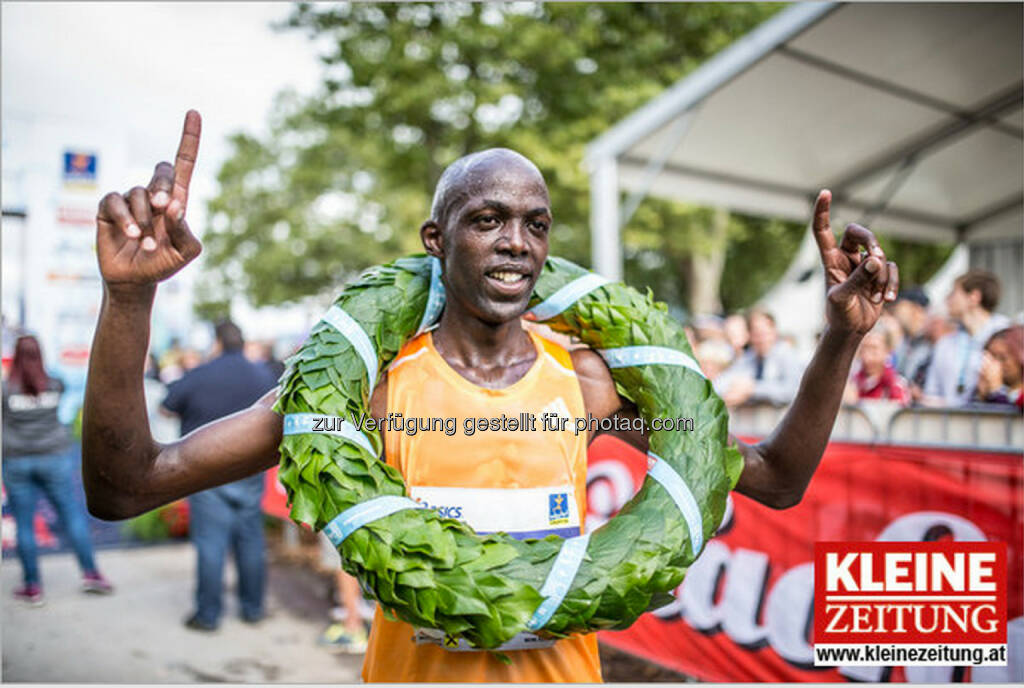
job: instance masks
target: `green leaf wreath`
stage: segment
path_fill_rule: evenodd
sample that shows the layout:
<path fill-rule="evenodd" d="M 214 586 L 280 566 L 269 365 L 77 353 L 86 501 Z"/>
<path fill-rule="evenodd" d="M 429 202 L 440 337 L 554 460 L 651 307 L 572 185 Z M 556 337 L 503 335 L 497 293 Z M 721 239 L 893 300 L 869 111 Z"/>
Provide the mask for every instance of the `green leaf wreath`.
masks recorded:
<path fill-rule="evenodd" d="M 353 532 L 339 547 L 343 566 L 390 614 L 417 627 L 439 629 L 481 648 L 495 648 L 521 632 L 543 599 L 540 591 L 564 541 L 558 537 L 518 541 L 503 533 L 480 536 L 463 522 L 441 517 L 432 509 L 406 509 L 369 523 Z M 614 518 L 592 533 L 582 562 L 564 599 L 538 634 L 555 638 L 599 629 L 626 629 L 644 612 L 664 605 L 697 556 L 685 520 L 667 490 L 650 478 Z M 736 449 L 727 445 L 727 411 L 704 377 L 681 366 L 651 364 L 611 370 L 620 395 L 636 403 L 642 418 L 687 416 L 695 419 L 695 430 L 649 432 L 650 449 L 678 472 L 693 494 L 702 515 L 703 543 L 714 534 L 723 515 L 727 495 L 739 477 L 743 461 Z M 380 460 L 382 441 L 377 432 L 364 431 L 375 452 L 323 432 L 283 436 L 279 475 L 291 502 L 291 519 L 319 530 L 347 508 L 382 495 L 405 496 L 406 489 L 399 471 Z M 345 337 L 324 321 L 318 322 L 301 350 L 288 360 L 275 410 L 281 413 L 311 413 L 352 418 L 368 412 L 369 385 L 363 360 Z M 382 370 L 420 327 L 430 290 L 431 258 L 414 255 L 368 270 L 344 290 L 334 302 L 361 325 L 375 348 Z M 631 346 L 663 346 L 692 355 L 682 328 L 653 297 L 620 284 L 606 284 L 579 298 L 572 306 L 544 323 L 598 350 Z M 588 271 L 554 256 L 547 261 L 530 302 L 534 306 Z"/>

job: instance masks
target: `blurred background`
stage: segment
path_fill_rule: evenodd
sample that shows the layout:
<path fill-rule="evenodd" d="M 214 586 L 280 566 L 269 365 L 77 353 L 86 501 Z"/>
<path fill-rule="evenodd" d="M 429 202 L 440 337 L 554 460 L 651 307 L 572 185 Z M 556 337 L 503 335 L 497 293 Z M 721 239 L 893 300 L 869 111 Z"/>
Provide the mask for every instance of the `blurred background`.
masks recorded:
<path fill-rule="evenodd" d="M 823 280 L 807 224 L 818 189 L 834 191 L 833 227 L 859 221 L 876 232 L 908 295 L 888 311 L 858 359 L 830 451 L 800 513 L 773 515 L 737 496 L 734 528 L 704 566 L 710 572 L 759 557 L 763 600 L 799 569 L 815 539 L 871 539 L 912 514 L 941 512 L 947 537 L 1005 539 L 1021 571 L 1021 313 L 1024 308 L 1022 11 L 1020 4 L 515 3 L 476 4 L 223 3 L 3 3 L 2 8 L 2 264 L 3 361 L 6 374 L 19 333 L 39 337 L 49 373 L 64 382 L 58 417 L 76 427 L 101 292 L 94 247 L 95 207 L 104 193 L 147 183 L 156 162 L 173 159 L 184 113 L 195 107 L 204 117 L 188 220 L 205 245 L 201 258 L 158 289 L 151 336 L 153 421 L 165 387 L 211 356 L 214 322 L 231 317 L 247 336 L 247 356 L 273 367 L 296 348 L 344 284 L 366 267 L 421 249 L 417 229 L 427 216 L 434 183 L 449 161 L 492 145 L 515 148 L 537 163 L 548 181 L 555 218 L 550 251 L 655 294 L 689 330 L 697 358 L 732 408 L 733 432 L 753 439 L 771 429 L 784 412 L 823 325 Z M 331 563 L 322 561 L 312 536 L 291 526 L 276 480 L 268 473 L 265 500 L 272 558 L 270 595 L 289 625 L 283 656 L 266 647 L 240 658 L 241 646 L 259 647 L 254 629 L 221 629 L 230 639 L 188 647 L 182 658 L 154 664 L 150 654 L 106 654 L 79 666 L 50 660 L 37 642 L 70 622 L 55 600 L 41 615 L 13 605 L 6 594 L 17 577 L 12 519 L 4 509 L 4 675 L 19 681 L 339 681 L 355 679 L 359 661 L 325 659 L 317 637 L 336 598 Z M 1022 680 L 1022 656 L 1003 672 L 810 670 L 799 630 L 810 594 L 791 593 L 792 620 L 773 623 L 759 602 L 742 621 L 727 616 L 719 592 L 700 602 L 692 586 L 690 601 L 605 639 L 607 679 L 804 680 Z M 191 551 L 173 540 L 187 533 L 187 510 L 180 503 L 128 525 L 89 521 L 94 540 L 127 579 L 151 565 L 137 588 L 85 607 L 65 607 L 87 625 L 101 605 L 136 598 L 139 636 L 161 643 L 182 633 Z M 621 507 L 641 478 L 620 446 L 602 444 L 591 453 L 591 526 Z M 41 546 L 73 571 L 52 513 L 43 508 L 37 528 Z M 887 481 L 932 481 L 904 503 L 888 494 Z M 882 482 L 860 483 L 828 472 L 841 461 Z M 1019 587 L 1010 597 L 1013 637 L 1024 646 Z M 942 358 L 955 342 L 969 347 L 971 360 Z M 753 526 L 791 534 L 775 542 Z"/>

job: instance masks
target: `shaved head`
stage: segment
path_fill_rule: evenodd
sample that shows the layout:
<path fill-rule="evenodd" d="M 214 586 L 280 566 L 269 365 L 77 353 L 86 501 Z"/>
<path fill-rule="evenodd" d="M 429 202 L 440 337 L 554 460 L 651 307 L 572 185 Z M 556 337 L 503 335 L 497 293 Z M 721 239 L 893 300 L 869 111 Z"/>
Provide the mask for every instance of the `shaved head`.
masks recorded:
<path fill-rule="evenodd" d="M 519 176 L 525 175 L 534 177 L 547 193 L 546 185 L 540 171 L 534 163 L 518 152 L 505 148 L 493 148 L 463 156 L 452 163 L 444 170 L 436 186 L 431 209 L 431 219 L 444 229 L 447 224 L 449 213 L 454 204 L 467 197 L 473 188 L 485 180 L 499 180 L 503 174 Z"/>
<path fill-rule="evenodd" d="M 483 323 L 493 325 L 505 323 L 522 316 L 548 253 L 548 234 L 552 221 L 548 189 L 538 168 L 524 156 L 510 149 L 498 148 L 479 152 L 460 158 L 447 167 L 439 180 L 432 205 L 431 216 L 420 228 L 420 236 L 427 253 L 441 259 L 442 278 L 448 297 L 446 310 L 457 308 Z"/>

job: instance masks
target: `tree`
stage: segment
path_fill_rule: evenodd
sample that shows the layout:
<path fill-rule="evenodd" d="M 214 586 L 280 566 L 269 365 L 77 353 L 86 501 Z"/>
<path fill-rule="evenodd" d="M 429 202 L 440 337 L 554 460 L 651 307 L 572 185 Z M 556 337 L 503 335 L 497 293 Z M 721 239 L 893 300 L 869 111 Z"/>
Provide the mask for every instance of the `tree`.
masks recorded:
<path fill-rule="evenodd" d="M 200 295 L 217 311 L 232 293 L 242 290 L 255 305 L 275 304 L 337 289 L 360 268 L 420 249 L 417 229 L 428 213 L 430 193 L 444 166 L 461 155 L 493 145 L 518 149 L 538 164 L 548 181 L 555 215 L 550 251 L 585 264 L 589 262 L 588 179 L 581 165 L 585 144 L 772 14 L 780 5 L 718 3 L 642 4 L 309 4 L 297 4 L 287 24 L 330 46 L 321 58 L 324 65 L 322 90 L 306 101 L 284 94 L 275 106 L 267 139 L 238 134 L 232 138 L 233 154 L 219 172 L 220 193 L 210 204 L 211 223 L 206 232 L 207 267 L 199 282 Z M 694 249 L 707 244 L 708 210 L 647 198 L 624 230 L 628 244 L 640 247 L 628 252 L 627 273 L 655 286 L 658 296 L 678 305 L 685 303 Z M 670 259 L 655 268 L 641 266 L 646 251 L 661 252 Z M 747 220 L 735 215 L 724 218 L 729 237 Z"/>

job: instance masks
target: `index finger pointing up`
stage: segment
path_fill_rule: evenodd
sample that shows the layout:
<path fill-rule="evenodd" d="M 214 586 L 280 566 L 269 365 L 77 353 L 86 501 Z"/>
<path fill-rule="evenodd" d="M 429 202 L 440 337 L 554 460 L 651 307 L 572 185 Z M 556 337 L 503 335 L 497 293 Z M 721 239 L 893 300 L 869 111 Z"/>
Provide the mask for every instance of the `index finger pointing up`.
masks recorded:
<path fill-rule="evenodd" d="M 826 189 L 819 192 L 815 205 L 812 223 L 814 236 L 820 251 L 822 255 L 836 247 L 835 238 L 831 230 L 830 217 L 830 209 L 832 197 L 831 192 Z"/>
<path fill-rule="evenodd" d="M 189 187 L 198 152 L 201 130 L 201 118 L 198 112 L 194 110 L 189 110 L 186 115 L 181 139 L 174 163 L 174 185 L 172 197 L 180 202 L 182 209 L 186 205 Z"/>

